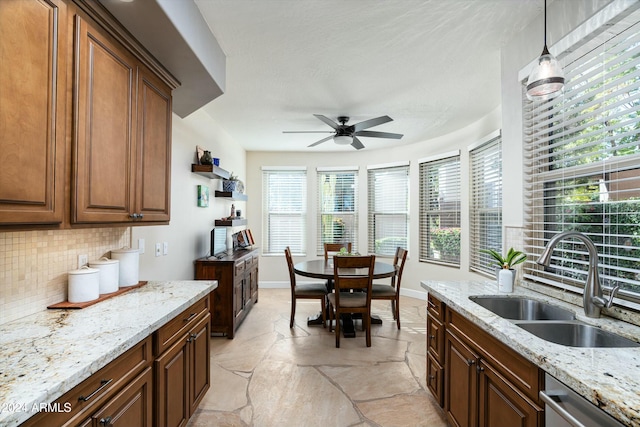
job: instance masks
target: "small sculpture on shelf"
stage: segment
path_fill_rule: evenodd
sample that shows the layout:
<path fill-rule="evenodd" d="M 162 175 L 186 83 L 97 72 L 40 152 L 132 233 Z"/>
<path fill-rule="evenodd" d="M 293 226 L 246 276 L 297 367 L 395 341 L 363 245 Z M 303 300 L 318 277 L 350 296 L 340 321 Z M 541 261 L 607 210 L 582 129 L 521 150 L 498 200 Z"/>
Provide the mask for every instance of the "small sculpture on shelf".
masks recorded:
<path fill-rule="evenodd" d="M 235 207 L 233 203 L 231 206 L 230 217 L 231 219 L 235 218 L 236 214 Z"/>

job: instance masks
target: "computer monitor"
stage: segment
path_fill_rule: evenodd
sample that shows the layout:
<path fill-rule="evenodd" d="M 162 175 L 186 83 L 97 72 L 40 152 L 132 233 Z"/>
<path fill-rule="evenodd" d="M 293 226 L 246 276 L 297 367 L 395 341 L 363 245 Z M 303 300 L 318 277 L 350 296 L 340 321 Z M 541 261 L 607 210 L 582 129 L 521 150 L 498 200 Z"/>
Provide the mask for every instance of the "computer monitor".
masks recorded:
<path fill-rule="evenodd" d="M 211 256 L 219 257 L 221 255 L 225 255 L 227 250 L 227 246 L 226 242 L 227 238 L 227 228 L 214 228 L 211 232 Z"/>

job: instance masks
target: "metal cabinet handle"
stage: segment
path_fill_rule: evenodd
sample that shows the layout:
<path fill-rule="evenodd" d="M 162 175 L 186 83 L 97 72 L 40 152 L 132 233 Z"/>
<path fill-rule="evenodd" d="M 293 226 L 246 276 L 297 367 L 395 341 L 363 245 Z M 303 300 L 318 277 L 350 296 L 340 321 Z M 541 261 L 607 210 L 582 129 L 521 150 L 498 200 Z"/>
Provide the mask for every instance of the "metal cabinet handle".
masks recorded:
<path fill-rule="evenodd" d="M 191 313 L 189 317 L 187 318 L 183 318 L 184 322 L 188 322 L 194 318 L 197 314 L 198 313 Z"/>
<path fill-rule="evenodd" d="M 139 215 L 138 213 L 138 217 L 139 219 L 143 219 L 144 215 L 145 214 L 140 213 Z"/>
<path fill-rule="evenodd" d="M 138 214 L 137 213 L 133 213 L 129 215 L 131 217 L 129 218 L 136 219 L 138 218 Z"/>
<path fill-rule="evenodd" d="M 433 375 L 429 375 L 428 377 L 429 381 L 431 381 L 435 380 L 435 376 Z"/>
<path fill-rule="evenodd" d="M 572 415 L 559 405 L 554 398 L 556 398 L 565 395 L 560 391 L 555 391 L 553 392 L 544 390 L 539 392 L 539 397 L 555 412 L 567 421 L 571 426 L 576 427 L 585 427 L 585 425 L 578 420 Z"/>
<path fill-rule="evenodd" d="M 477 368 L 476 367 L 478 373 L 484 372 L 485 369 L 482 366 L 478 365 Z"/>
<path fill-rule="evenodd" d="M 429 335 L 429 337 L 431 340 L 435 340 L 436 336 L 434 335 Z"/>
<path fill-rule="evenodd" d="M 109 426 L 111 425 L 112 417 L 109 416 L 105 418 L 101 418 L 99 421 L 100 425 L 105 426 Z"/>
<path fill-rule="evenodd" d="M 97 389 L 87 396 L 80 396 L 77 401 L 81 401 L 85 402 L 89 400 L 103 389 L 109 384 L 112 382 L 112 379 L 106 380 L 102 379 L 104 380 L 101 380 L 100 385 Z"/>
<path fill-rule="evenodd" d="M 475 364 L 477 362 L 474 360 L 470 359 L 469 358 L 466 362 L 468 366 L 471 366 Z"/>

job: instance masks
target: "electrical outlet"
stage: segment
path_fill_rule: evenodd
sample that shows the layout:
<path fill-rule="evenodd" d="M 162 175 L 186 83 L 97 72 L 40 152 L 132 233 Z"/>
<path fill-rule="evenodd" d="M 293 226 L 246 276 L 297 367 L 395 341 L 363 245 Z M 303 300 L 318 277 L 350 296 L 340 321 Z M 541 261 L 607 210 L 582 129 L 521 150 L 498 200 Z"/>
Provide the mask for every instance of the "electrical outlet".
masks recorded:
<path fill-rule="evenodd" d="M 88 255 L 84 254 L 80 254 L 79 256 L 78 254 L 78 269 L 79 269 L 83 266 L 87 265 L 88 263 Z"/>
<path fill-rule="evenodd" d="M 165 257 L 168 253 L 168 242 L 164 242 L 163 245 L 163 255 L 165 255 Z"/>
<path fill-rule="evenodd" d="M 143 238 L 139 238 L 138 241 L 138 249 L 140 254 L 144 254 L 145 252 L 145 239 Z"/>
<path fill-rule="evenodd" d="M 158 257 L 162 255 L 162 247 L 161 243 L 156 243 L 155 246 L 155 256 Z"/>

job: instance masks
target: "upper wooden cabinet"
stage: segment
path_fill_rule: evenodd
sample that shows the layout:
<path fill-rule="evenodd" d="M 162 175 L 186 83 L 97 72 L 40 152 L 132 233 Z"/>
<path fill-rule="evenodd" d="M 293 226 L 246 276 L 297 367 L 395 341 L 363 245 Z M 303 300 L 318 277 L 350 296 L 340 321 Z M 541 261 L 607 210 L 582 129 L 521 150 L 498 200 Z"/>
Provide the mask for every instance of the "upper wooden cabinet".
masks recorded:
<path fill-rule="evenodd" d="M 73 180 L 74 197 L 72 205 L 73 223 L 149 222 L 168 221 L 170 204 L 171 116 L 171 89 L 156 77 L 123 46 L 105 31 L 81 16 L 75 16 L 75 23 L 75 89 L 75 106 L 73 121 L 76 130 L 73 154 Z"/>
<path fill-rule="evenodd" d="M 67 47 L 66 4 L 58 0 L 25 1 L 21 0 L 1 0 L 0 5 L 0 166 L 0 224 L 61 224 L 64 217 L 65 142 L 66 70 L 68 55 Z"/>

